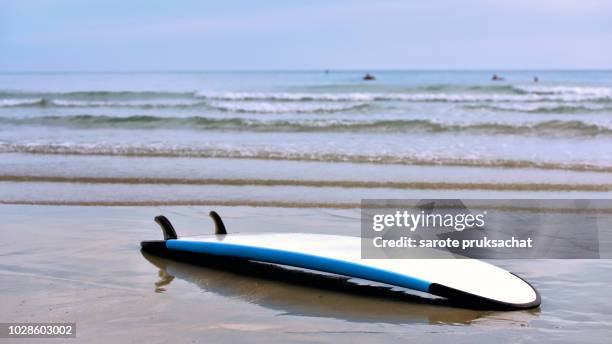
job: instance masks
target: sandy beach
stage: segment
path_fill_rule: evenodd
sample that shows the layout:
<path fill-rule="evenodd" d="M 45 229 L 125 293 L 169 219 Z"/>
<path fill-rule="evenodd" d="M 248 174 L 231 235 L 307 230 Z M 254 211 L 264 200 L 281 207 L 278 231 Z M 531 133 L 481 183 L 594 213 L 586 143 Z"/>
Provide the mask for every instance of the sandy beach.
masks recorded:
<path fill-rule="evenodd" d="M 168 328 L 173 328 L 173 339 L 183 342 L 234 342 L 248 336 L 250 342 L 350 342 L 420 340 L 427 334 L 428 341 L 459 342 L 515 338 L 527 343 L 548 340 L 603 342 L 610 331 L 612 322 L 606 288 L 612 281 L 610 260 L 536 260 L 494 261 L 500 265 L 529 279 L 542 293 L 543 305 L 540 309 L 515 312 L 479 311 L 448 307 L 438 301 L 416 296 L 407 298 L 388 291 L 376 297 L 349 289 L 329 290 L 280 280 L 243 276 L 222 270 L 194 266 L 140 253 L 139 241 L 160 237 L 160 230 L 151 218 L 161 212 L 172 219 L 178 231 L 185 234 L 199 234 L 212 230 L 212 223 L 207 216 L 208 209 L 216 209 L 224 218 L 229 230 L 239 232 L 273 231 L 282 232 L 288 229 L 300 232 L 350 234 L 360 226 L 358 209 L 330 209 L 217 207 L 129 207 L 33 206 L 3 205 L 0 210 L 3 220 L 2 263 L 0 274 L 2 312 L 0 322 L 29 322 L 38 321 L 77 322 L 78 342 L 92 343 L 114 341 L 124 342 L 128 337 L 155 343 L 166 343 Z M 582 336 L 588 329 L 589 339 Z"/>

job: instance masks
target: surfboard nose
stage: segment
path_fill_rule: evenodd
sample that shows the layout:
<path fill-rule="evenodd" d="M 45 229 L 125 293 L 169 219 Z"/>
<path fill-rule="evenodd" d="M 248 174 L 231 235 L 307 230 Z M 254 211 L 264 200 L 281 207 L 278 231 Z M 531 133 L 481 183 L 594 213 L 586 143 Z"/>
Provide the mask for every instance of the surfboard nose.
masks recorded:
<path fill-rule="evenodd" d="M 541 303 L 541 297 L 533 286 L 517 275 L 490 264 L 479 261 L 461 259 L 444 262 L 448 273 L 431 284 L 428 291 L 432 294 L 444 297 L 455 302 L 472 305 L 484 308 L 507 309 L 526 309 L 538 307 Z"/>

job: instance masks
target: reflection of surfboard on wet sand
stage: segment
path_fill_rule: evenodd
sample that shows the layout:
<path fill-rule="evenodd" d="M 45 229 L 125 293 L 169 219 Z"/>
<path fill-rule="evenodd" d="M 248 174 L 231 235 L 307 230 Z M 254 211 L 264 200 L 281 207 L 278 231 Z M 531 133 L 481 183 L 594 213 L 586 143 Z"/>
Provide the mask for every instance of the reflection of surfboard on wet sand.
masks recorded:
<path fill-rule="evenodd" d="M 144 251 L 162 256 L 173 256 L 174 253 L 183 252 L 201 255 L 201 260 L 213 256 L 248 260 L 289 266 L 325 272 L 388 284 L 440 296 L 469 307 L 500 309 L 525 309 L 540 306 L 540 296 L 531 285 L 519 277 L 499 267 L 474 259 L 361 259 L 361 239 L 357 237 L 300 233 L 263 233 L 253 234 L 227 233 L 219 216 L 212 211 L 211 215 L 217 224 L 216 234 L 178 238 L 170 222 L 163 216 L 155 218 L 164 231 L 164 240 L 144 241 L 140 244 Z"/>

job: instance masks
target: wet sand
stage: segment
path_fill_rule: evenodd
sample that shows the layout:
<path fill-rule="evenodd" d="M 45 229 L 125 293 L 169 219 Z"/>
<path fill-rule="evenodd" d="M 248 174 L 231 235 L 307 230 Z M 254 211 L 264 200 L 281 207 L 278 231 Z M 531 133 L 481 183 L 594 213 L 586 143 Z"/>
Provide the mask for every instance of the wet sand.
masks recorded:
<path fill-rule="evenodd" d="M 422 342 L 604 342 L 612 333 L 612 306 L 608 292 L 612 279 L 612 260 L 498 260 L 494 263 L 523 276 L 539 290 L 542 296 L 542 307 L 536 310 L 512 312 L 477 311 L 450 307 L 440 300 L 413 294 L 407 295 L 402 289 L 388 290 L 356 280 L 345 281 L 336 277 L 327 277 L 326 288 L 263 276 L 245 276 L 211 267 L 193 266 L 140 253 L 140 240 L 161 238 L 161 231 L 152 220 L 154 215 L 165 214 L 172 220 L 180 236 L 211 232 L 213 225 L 206 213 L 213 208 L 222 215 L 230 232 L 287 231 L 359 235 L 359 209 L 343 209 L 204 206 L 178 207 L 134 207 L 1 205 L 2 228 L 0 274 L 0 322 L 77 322 L 77 342 L 91 343 L 106 342 L 232 342 L 248 340 L 255 343 L 286 342 L 349 343 L 415 340 Z"/>

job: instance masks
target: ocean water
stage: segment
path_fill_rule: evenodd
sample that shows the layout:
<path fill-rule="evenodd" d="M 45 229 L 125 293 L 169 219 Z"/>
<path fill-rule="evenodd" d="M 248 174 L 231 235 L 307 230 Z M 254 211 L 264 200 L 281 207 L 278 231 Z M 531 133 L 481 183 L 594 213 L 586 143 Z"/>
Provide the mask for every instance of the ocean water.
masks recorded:
<path fill-rule="evenodd" d="M 236 343 L 248 338 L 250 343 L 293 342 L 345 344 L 369 342 L 380 343 L 412 342 L 439 343 L 550 343 L 607 343 L 612 332 L 612 307 L 608 290 L 612 280 L 612 262 L 608 259 L 577 260 L 533 259 L 495 260 L 491 263 L 518 274 L 535 286 L 542 296 L 542 306 L 536 309 L 510 312 L 476 310 L 451 307 L 441 300 L 355 279 L 326 280 L 311 275 L 307 283 L 285 275 L 240 273 L 217 268 L 196 266 L 139 253 L 139 241 L 161 238 L 161 233 L 152 218 L 160 213 L 168 214 L 180 235 L 202 234 L 212 231 L 213 223 L 207 215 L 209 207 L 101 207 L 0 205 L 0 214 L 4 226 L 11 229 L 3 233 L 2 260 L 0 267 L 0 322 L 77 322 L 77 342 L 93 343 L 125 342 L 126 338 L 151 343 L 166 343 L 170 337 L 177 342 Z M 223 217 L 229 231 L 247 233 L 289 231 L 349 235 L 359 234 L 360 218 L 359 209 L 306 209 L 231 207 L 214 206 Z"/>
<path fill-rule="evenodd" d="M 375 71 L 376 81 L 362 81 L 363 71 L 278 72 L 0 73 L 0 181 L 4 187 L 0 198 L 7 202 L 64 198 L 69 201 L 124 200 L 138 201 L 212 199 L 203 195 L 232 199 L 317 202 L 320 188 L 357 188 L 345 196 L 332 189 L 322 199 L 331 202 L 356 202 L 365 197 L 443 196 L 492 194 L 505 197 L 543 196 L 598 197 L 612 191 L 612 71 L 521 71 L 496 72 L 506 79 L 492 82 L 490 71 Z M 166 189 L 142 194 L 134 200 L 123 184 L 160 184 Z M 59 176 L 92 189 L 85 194 L 56 188 Z M 218 195 L 228 186 L 218 180 L 229 178 L 246 181 L 229 196 Z M 270 190 L 280 179 L 285 189 L 269 199 Z M 193 188 L 167 187 L 175 182 L 196 184 Z M 102 179 L 111 175 L 119 185 L 113 193 L 107 192 L 114 179 Z M 304 179 L 327 183 L 302 186 Z M 375 183 L 380 181 L 405 183 L 401 185 Z"/>

